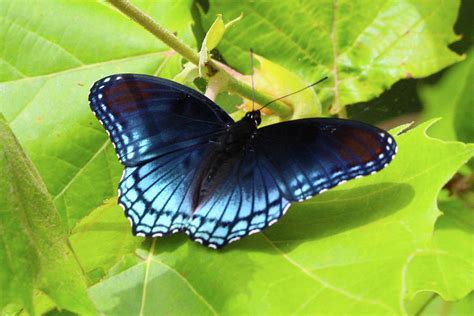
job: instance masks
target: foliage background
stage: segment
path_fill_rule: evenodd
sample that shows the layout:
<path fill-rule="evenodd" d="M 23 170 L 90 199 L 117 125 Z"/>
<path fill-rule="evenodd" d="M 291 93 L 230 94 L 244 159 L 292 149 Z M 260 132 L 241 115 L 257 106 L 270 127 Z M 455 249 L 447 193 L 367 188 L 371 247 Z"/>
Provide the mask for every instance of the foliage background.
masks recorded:
<path fill-rule="evenodd" d="M 111 73 L 130 72 L 152 74 L 177 80 L 183 78 L 181 57 L 106 2 L 83 1 L 4 1 L 0 2 L 0 112 L 4 117 L 0 122 L 0 308 L 3 314 L 187 314 L 286 314 L 467 315 L 474 307 L 474 277 L 472 164 L 465 164 L 474 153 L 474 134 L 472 24 L 473 1 L 318 1 L 318 6 L 308 1 L 269 2 L 193 1 L 132 1 L 197 51 L 217 13 L 222 13 L 226 22 L 243 14 L 243 18 L 227 30 L 212 56 L 243 73 L 248 73 L 248 50 L 251 45 L 257 56 L 256 80 L 258 90 L 278 97 L 329 74 L 330 81 L 286 101 L 293 110 L 292 118 L 337 114 L 392 128 L 393 133 L 404 131 L 411 120 L 422 124 L 398 136 L 399 152 L 394 162 L 380 174 L 353 181 L 303 203 L 292 206 L 285 218 L 261 234 L 256 234 L 219 252 L 203 248 L 178 235 L 163 239 L 145 240 L 131 236 L 129 226 L 116 202 L 116 189 L 121 169 L 106 134 L 90 112 L 86 98 L 92 82 Z M 225 85 L 216 101 L 237 119 L 244 112 L 236 108 L 244 99 L 227 93 Z M 265 123 L 290 119 L 269 111 Z M 186 83 L 205 90 L 204 79 Z"/>

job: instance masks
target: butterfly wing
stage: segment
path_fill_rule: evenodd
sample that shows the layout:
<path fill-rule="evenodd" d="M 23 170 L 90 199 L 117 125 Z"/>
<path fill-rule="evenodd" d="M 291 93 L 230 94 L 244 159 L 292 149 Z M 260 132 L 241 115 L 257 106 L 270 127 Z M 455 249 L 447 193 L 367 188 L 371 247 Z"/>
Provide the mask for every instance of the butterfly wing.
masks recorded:
<path fill-rule="evenodd" d="M 321 118 L 292 121 L 268 126 L 258 130 L 247 151 L 243 154 L 242 158 L 235 162 L 231 173 L 226 179 L 213 193 L 210 198 L 199 206 L 186 225 L 187 232 L 193 240 L 214 248 L 219 248 L 242 237 L 264 229 L 277 221 L 287 210 L 291 202 L 304 200 L 348 180 L 373 173 L 383 168 L 393 159 L 397 148 L 394 139 L 385 131 L 363 123 L 347 120 Z"/>
<path fill-rule="evenodd" d="M 152 76 L 133 74 L 120 74 L 106 77 L 96 82 L 91 89 L 89 99 L 91 108 L 108 133 L 113 143 L 120 161 L 127 166 L 136 166 L 153 158 L 200 143 L 206 143 L 214 134 L 218 133 L 234 122 L 229 116 L 213 102 L 195 90 L 168 80 Z"/>
<path fill-rule="evenodd" d="M 285 213 L 289 206 L 289 202 L 284 196 L 273 174 L 272 168 L 267 161 L 257 152 L 253 150 L 247 150 L 240 159 L 235 160 L 232 170 L 222 183 L 218 186 L 208 199 L 198 206 L 195 212 L 186 225 L 186 233 L 195 241 L 213 248 L 219 248 L 244 236 L 255 233 L 274 223 Z"/>
<path fill-rule="evenodd" d="M 264 156 L 272 166 L 276 176 L 282 181 L 281 189 L 288 200 L 293 201 L 300 201 L 306 199 L 351 179 L 360 177 L 377 172 L 391 162 L 397 151 L 397 146 L 393 137 L 388 133 L 376 127 L 356 121 L 327 118 L 318 118 L 292 121 L 267 126 L 258 130 L 255 145 L 260 155 Z"/>
<path fill-rule="evenodd" d="M 194 179 L 199 171 L 200 163 L 204 160 L 207 153 L 212 152 L 212 145 L 204 144 L 198 144 L 178 151 L 163 155 L 138 166 L 125 168 L 119 187 L 119 203 L 123 208 L 132 225 L 133 235 L 144 236 L 161 236 L 181 230 L 191 214 L 192 210 L 193 195 L 195 191 Z"/>
<path fill-rule="evenodd" d="M 226 127 L 233 123 L 232 119 L 213 102 L 194 90 L 171 81 L 151 76 L 131 74 L 111 75 L 98 81 L 93 85 L 89 98 L 91 108 L 110 136 L 120 160 L 126 167 L 119 185 L 119 202 L 131 222 L 134 235 L 151 236 L 163 235 L 180 229 L 192 211 L 193 179 L 202 161 L 213 145 L 210 141 L 225 131 Z"/>

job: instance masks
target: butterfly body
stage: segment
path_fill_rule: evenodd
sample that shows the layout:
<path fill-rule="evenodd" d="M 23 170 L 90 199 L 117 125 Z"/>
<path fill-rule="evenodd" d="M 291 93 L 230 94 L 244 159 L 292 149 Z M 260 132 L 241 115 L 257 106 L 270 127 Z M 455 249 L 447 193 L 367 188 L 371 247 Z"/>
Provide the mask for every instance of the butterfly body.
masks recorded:
<path fill-rule="evenodd" d="M 123 74 L 105 77 L 94 84 L 89 98 L 92 109 L 109 134 L 118 156 L 125 168 L 119 187 L 119 201 L 131 223 L 134 235 L 154 237 L 184 231 L 195 241 L 216 249 L 274 224 L 286 211 L 291 203 L 306 199 L 348 180 L 373 173 L 383 168 L 392 160 L 396 150 L 395 141 L 389 134 L 375 127 L 355 121 L 325 118 L 305 119 L 286 122 L 257 128 L 261 121 L 259 110 L 247 113 L 242 120 L 235 122 L 213 102 L 192 89 L 164 79 L 144 75 Z"/>

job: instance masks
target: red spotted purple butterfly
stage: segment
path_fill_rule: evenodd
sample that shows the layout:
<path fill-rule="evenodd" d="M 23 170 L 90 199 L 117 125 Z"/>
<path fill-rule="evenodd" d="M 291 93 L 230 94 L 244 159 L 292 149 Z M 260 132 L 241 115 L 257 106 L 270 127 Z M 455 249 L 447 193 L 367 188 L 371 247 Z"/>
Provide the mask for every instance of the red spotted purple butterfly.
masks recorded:
<path fill-rule="evenodd" d="M 294 120 L 258 128 L 261 121 L 259 109 L 248 113 L 237 123 L 211 100 L 195 90 L 171 81 L 151 76 L 134 74 L 118 74 L 101 79 L 92 86 L 89 98 L 91 108 L 110 136 L 119 159 L 125 168 L 119 187 L 119 201 L 132 225 L 134 235 L 154 237 L 184 231 L 192 240 L 213 248 L 219 248 L 242 237 L 258 232 L 275 223 L 284 215 L 292 202 L 302 201 L 351 179 L 374 173 L 383 168 L 393 159 L 397 149 L 395 141 L 388 133 L 378 128 L 356 121 L 331 118 L 318 118 Z"/>

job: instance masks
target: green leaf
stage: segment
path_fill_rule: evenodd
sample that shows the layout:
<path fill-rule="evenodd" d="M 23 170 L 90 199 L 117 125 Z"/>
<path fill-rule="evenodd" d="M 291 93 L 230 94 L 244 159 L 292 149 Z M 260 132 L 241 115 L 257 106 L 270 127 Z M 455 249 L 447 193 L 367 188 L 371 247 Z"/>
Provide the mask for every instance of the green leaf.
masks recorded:
<path fill-rule="evenodd" d="M 305 87 L 309 84 L 303 80 L 294 73 L 260 56 L 254 54 L 254 60 L 259 63 L 254 70 L 254 78 L 255 88 L 259 91 L 272 95 L 276 98 L 290 94 Z M 292 115 L 288 119 L 294 119 L 316 117 L 323 115 L 320 101 L 317 95 L 313 89 L 307 89 L 282 99 L 281 101 L 288 104 L 294 109 Z M 258 104 L 254 105 L 252 100 L 245 99 L 240 108 L 244 110 L 232 114 L 233 119 L 237 120 L 242 118 L 246 112 L 251 111 L 255 108 L 259 108 L 265 106 Z M 279 122 L 284 120 L 277 116 L 273 116 L 270 108 L 266 108 L 262 110 L 262 126 Z M 251 83 L 251 77 L 240 75 L 239 78 L 244 81 Z"/>
<path fill-rule="evenodd" d="M 429 243 L 436 218 L 440 214 L 436 202 L 439 191 L 461 165 L 474 154 L 474 145 L 444 142 L 427 137 L 425 132 L 430 122 L 397 137 L 400 153 L 387 169 L 375 175 L 352 181 L 304 203 L 295 204 L 281 221 L 263 233 L 254 235 L 227 247 L 222 251 L 213 251 L 191 242 L 184 236 L 155 239 L 148 248 L 136 250 L 140 262 L 112 276 L 90 288 L 89 292 L 99 312 L 107 314 L 125 313 L 164 314 L 171 313 L 180 314 L 192 311 L 205 314 L 286 314 L 290 313 L 331 315 L 352 314 L 396 315 L 406 313 L 405 299 L 408 291 L 407 267 L 410 259 L 416 251 Z"/>
<path fill-rule="evenodd" d="M 83 1 L 75 2 L 60 0 L 56 1 L 38 1 L 25 6 L 23 1 L 1 1 L 0 37 L 9 43 L 0 57 L 0 112 L 4 113 L 8 122 L 41 174 L 66 226 L 70 229 L 82 218 L 108 198 L 116 194 L 117 183 L 122 169 L 116 158 L 109 140 L 89 108 L 88 101 L 89 88 L 97 80 L 107 75 L 124 72 L 152 74 L 171 78 L 181 70 L 181 58 L 146 31 L 106 3 Z M 191 0 L 176 1 L 135 1 L 138 5 L 170 30 L 174 31 L 191 45 L 195 45 L 190 27 L 192 20 L 190 11 Z"/>
<path fill-rule="evenodd" d="M 209 10 L 203 18 L 203 27 L 208 27 L 212 22 L 216 14 L 220 13 L 227 17 L 236 17 L 243 11 L 244 17 L 238 25 L 228 31 L 219 46 L 219 50 L 228 63 L 240 70 L 248 69 L 248 51 L 251 46 L 257 54 L 294 72 L 308 82 L 314 82 L 326 75 L 330 76 L 331 86 L 320 93 L 324 104 L 331 107 L 331 113 L 339 112 L 344 105 L 373 99 L 398 80 L 409 77 L 419 78 L 427 76 L 462 59 L 446 46 L 458 39 L 452 31 L 459 7 L 459 0 L 443 1 L 396 0 L 384 1 L 358 0 L 324 0 L 317 3 L 296 1 L 232 2 L 211 0 Z"/>
<path fill-rule="evenodd" d="M 94 309 L 87 295 L 84 279 L 79 266 L 70 250 L 65 232 L 53 203 L 40 176 L 17 142 L 16 138 L 10 130 L 4 119 L 0 115 L 0 268 L 0 310 L 8 304 L 17 303 L 27 309 L 29 314 L 34 314 L 34 308 L 32 304 L 33 289 L 37 288 L 44 292 L 60 307 L 82 314 L 93 313 Z"/>
<path fill-rule="evenodd" d="M 440 203 L 443 214 L 436 223 L 434 234 L 429 244 L 425 247 L 416 251 L 411 257 L 406 271 L 408 295 L 410 299 L 421 291 L 430 291 L 438 293 L 445 300 L 451 301 L 461 299 L 474 289 L 474 249 L 472 243 L 474 236 L 474 219 L 472 215 L 472 209 L 468 209 L 461 200 L 454 199 Z"/>
<path fill-rule="evenodd" d="M 217 16 L 215 20 L 210 27 L 202 43 L 200 52 L 199 67 L 199 74 L 202 78 L 205 67 L 210 57 L 210 53 L 213 49 L 217 47 L 225 33 L 226 29 L 233 25 L 237 22 L 242 18 L 242 13 L 240 16 L 224 25 L 224 23 L 221 14 L 217 14 Z"/>
<path fill-rule="evenodd" d="M 472 311 L 474 310 L 474 291 L 464 299 L 460 301 L 456 302 L 447 302 L 442 300 L 439 296 L 435 296 L 424 308 L 417 316 L 465 316 L 472 315 Z"/>
<path fill-rule="evenodd" d="M 102 206 L 94 210 L 86 217 L 82 219 L 74 229 L 70 238 L 72 246 L 84 270 L 92 281 L 97 281 L 106 275 L 110 268 L 116 264 L 124 255 L 131 253 L 140 245 L 141 240 L 133 236 L 130 231 L 130 225 L 124 218 L 122 209 L 118 205 L 116 199 L 110 199 Z"/>
<path fill-rule="evenodd" d="M 472 89 L 472 84 L 474 81 L 474 49 L 471 49 L 466 60 L 450 69 L 436 85 L 424 85 L 419 89 L 419 93 L 425 107 L 423 113 L 423 119 L 428 119 L 436 117 L 441 117 L 444 119 L 430 131 L 433 136 L 448 140 L 460 140 L 466 142 L 474 142 L 474 101 Z"/>
<path fill-rule="evenodd" d="M 225 31 L 225 26 L 221 14 L 218 14 L 215 20 L 210 27 L 202 43 L 202 44 L 199 56 L 199 76 L 202 77 L 204 72 L 206 72 L 206 64 L 208 63 L 210 56 L 210 51 L 216 47 L 222 38 Z"/>

